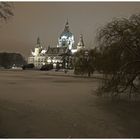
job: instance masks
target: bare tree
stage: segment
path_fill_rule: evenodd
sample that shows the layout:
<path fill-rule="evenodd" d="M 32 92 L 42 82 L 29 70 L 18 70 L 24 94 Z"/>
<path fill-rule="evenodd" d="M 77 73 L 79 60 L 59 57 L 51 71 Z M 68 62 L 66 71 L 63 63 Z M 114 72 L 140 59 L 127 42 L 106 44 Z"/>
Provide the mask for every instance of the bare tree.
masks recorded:
<path fill-rule="evenodd" d="M 139 89 L 140 83 L 138 79 L 139 79 L 140 75 L 140 15 L 132 15 L 131 17 L 127 19 L 128 18 L 115 19 L 107 24 L 106 26 L 101 29 L 100 30 L 97 37 L 99 50 L 102 55 L 103 61 L 101 61 L 101 66 L 103 63 L 103 67 L 102 67 L 104 74 L 107 79 L 103 82 L 103 84 L 101 88 L 101 93 L 107 93 L 107 94 L 112 96 L 113 97 L 119 97 L 119 95 L 123 95 L 127 94 L 130 99 L 132 95 L 136 95 L 140 93 Z M 136 81 L 137 79 L 137 83 L 136 85 Z"/>
<path fill-rule="evenodd" d="M 12 9 L 13 11 L 13 3 L 9 2 L 0 2 L 0 20 L 3 21 L 3 20 L 6 21 L 12 16 L 14 15 Z"/>

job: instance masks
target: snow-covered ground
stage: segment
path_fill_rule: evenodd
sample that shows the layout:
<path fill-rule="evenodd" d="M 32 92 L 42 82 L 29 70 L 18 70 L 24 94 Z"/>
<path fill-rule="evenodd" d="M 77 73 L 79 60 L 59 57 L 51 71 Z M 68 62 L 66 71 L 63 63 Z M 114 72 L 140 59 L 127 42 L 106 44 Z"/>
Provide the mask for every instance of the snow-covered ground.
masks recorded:
<path fill-rule="evenodd" d="M 24 138 L 30 137 L 37 138 L 51 138 L 49 137 L 58 138 L 95 138 L 104 137 L 108 138 L 121 137 L 140 137 L 139 129 L 140 130 L 140 119 L 139 107 L 137 110 L 133 110 L 127 105 L 122 103 L 112 104 L 111 105 L 110 101 L 106 102 L 101 98 L 97 98 L 95 91 L 98 86 L 99 80 L 93 78 L 87 79 L 89 78 L 74 77 L 57 75 L 53 76 L 53 74 L 45 71 L 33 71 L 29 70 L 21 71 L 16 71 L 12 70 L 12 71 L 1 70 L 0 73 L 0 137 L 8 137 L 13 138 L 17 137 Z"/>

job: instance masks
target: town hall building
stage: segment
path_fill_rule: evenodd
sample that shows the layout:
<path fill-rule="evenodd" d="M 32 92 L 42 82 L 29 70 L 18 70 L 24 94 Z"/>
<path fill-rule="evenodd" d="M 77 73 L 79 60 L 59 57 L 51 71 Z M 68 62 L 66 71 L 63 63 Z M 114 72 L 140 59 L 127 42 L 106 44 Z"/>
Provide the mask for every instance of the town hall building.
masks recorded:
<path fill-rule="evenodd" d="M 81 33 L 79 41 L 77 45 L 78 46 L 75 46 L 74 35 L 70 32 L 68 20 L 66 23 L 63 31 L 58 38 L 58 42 L 56 47 L 47 46 L 49 47 L 47 48 L 43 48 L 41 44 L 40 38 L 38 36 L 37 41 L 35 48 L 33 49 L 35 50 L 31 50 L 31 53 L 29 57 L 28 58 L 28 62 L 29 64 L 32 63 L 36 66 L 34 67 L 40 69 L 43 65 L 52 63 L 54 66 L 55 67 L 57 63 L 62 64 L 63 62 L 63 56 L 68 55 L 72 55 L 78 51 L 85 48 L 82 34 Z"/>

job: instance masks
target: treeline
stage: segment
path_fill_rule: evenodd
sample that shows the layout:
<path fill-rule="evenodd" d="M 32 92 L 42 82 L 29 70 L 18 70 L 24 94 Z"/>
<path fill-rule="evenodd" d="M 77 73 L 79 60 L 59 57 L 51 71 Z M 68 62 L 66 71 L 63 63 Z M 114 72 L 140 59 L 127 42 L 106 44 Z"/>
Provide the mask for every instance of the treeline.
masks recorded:
<path fill-rule="evenodd" d="M 106 79 L 107 80 L 103 81 L 102 85 L 100 89 L 101 90 L 100 94 L 105 95 L 105 94 L 114 98 L 119 98 L 123 96 L 125 96 L 129 97 L 129 99 L 133 97 L 138 97 L 138 96 L 140 92 L 140 14 L 135 14 L 127 18 L 118 18 L 114 19 L 99 30 L 97 37 L 97 42 L 98 42 L 97 46 L 101 56 L 100 63 L 102 67 L 103 74 L 105 75 Z"/>
<path fill-rule="evenodd" d="M 19 67 L 20 67 L 26 64 L 26 62 L 22 55 L 18 53 L 13 53 L 1 52 L 0 55 L 0 67 L 3 67 L 7 69 L 12 67 L 13 65 Z"/>
<path fill-rule="evenodd" d="M 129 98 L 136 97 L 140 94 L 140 14 L 135 14 L 127 18 L 116 18 L 114 19 L 108 23 L 103 27 L 99 29 L 96 37 L 97 45 L 96 43 L 96 48 L 88 51 L 88 55 L 87 56 L 85 52 L 80 52 L 76 54 L 77 56 L 75 63 L 75 72 L 80 74 L 84 73 L 88 73 L 89 77 L 91 72 L 92 73 L 96 70 L 102 73 L 106 80 L 103 80 L 99 91 L 100 95 L 105 95 L 117 98 L 118 97 L 119 98 L 123 96 L 128 96 Z"/>

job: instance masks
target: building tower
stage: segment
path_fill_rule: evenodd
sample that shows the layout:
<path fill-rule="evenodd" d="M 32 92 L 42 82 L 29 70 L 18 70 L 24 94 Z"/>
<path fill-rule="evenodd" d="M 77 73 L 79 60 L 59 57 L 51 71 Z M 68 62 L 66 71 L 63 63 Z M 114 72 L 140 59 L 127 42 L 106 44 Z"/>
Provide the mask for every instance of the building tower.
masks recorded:
<path fill-rule="evenodd" d="M 69 32 L 69 26 L 68 19 L 65 25 L 64 31 L 67 32 Z"/>
<path fill-rule="evenodd" d="M 78 51 L 85 48 L 83 39 L 83 35 L 81 34 L 80 33 L 80 38 L 78 43 L 77 46 L 77 51 Z"/>
<path fill-rule="evenodd" d="M 40 38 L 38 36 L 37 41 L 37 45 L 40 46 L 41 44 Z"/>
<path fill-rule="evenodd" d="M 37 40 L 36 47 L 35 45 L 34 51 L 31 52 L 33 56 L 38 56 L 40 53 L 42 49 L 40 38 L 38 36 Z"/>
<path fill-rule="evenodd" d="M 69 24 L 67 19 L 66 25 L 65 23 L 64 31 L 63 31 L 58 39 L 58 43 L 57 47 L 66 47 L 70 50 L 72 50 L 72 49 L 74 45 L 74 37 L 72 33 L 71 33 L 69 29 Z"/>
<path fill-rule="evenodd" d="M 46 59 L 45 55 L 46 53 L 46 49 L 43 49 L 41 43 L 40 39 L 38 36 L 37 41 L 35 47 L 33 51 L 31 51 L 31 55 L 32 56 L 28 57 L 28 63 L 30 63 L 34 64 L 35 68 L 40 69 L 45 63 L 46 65 Z"/>

